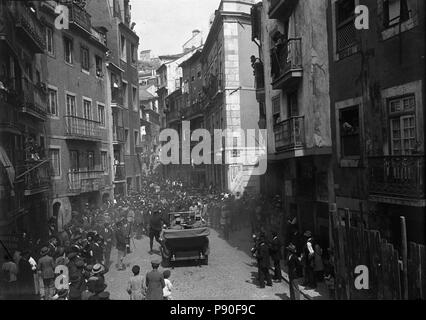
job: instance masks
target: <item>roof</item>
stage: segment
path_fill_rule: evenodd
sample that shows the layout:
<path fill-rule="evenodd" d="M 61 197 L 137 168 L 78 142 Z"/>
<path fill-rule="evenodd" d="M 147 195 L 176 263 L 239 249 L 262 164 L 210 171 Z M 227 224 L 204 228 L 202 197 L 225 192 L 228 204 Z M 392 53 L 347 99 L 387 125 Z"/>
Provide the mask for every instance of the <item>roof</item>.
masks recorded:
<path fill-rule="evenodd" d="M 151 94 L 147 89 L 151 87 L 153 85 L 149 85 L 145 86 L 139 86 L 139 99 L 140 101 L 144 101 L 149 100 L 156 99 L 157 97 Z"/>
<path fill-rule="evenodd" d="M 189 63 L 197 58 L 201 56 L 202 52 L 202 48 L 204 48 L 202 47 L 198 49 L 197 49 L 193 55 L 191 56 L 186 60 L 182 62 L 179 66 L 181 67 Z"/>

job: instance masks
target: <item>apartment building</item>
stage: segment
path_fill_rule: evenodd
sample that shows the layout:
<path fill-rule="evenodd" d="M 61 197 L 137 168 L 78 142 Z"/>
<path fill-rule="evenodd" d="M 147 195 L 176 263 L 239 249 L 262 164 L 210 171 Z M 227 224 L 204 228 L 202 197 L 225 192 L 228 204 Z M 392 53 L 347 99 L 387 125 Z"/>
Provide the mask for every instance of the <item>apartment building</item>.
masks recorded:
<path fill-rule="evenodd" d="M 332 133 L 335 143 L 333 147 L 335 188 L 337 209 L 340 213 L 346 208 L 350 209 L 352 224 L 380 231 L 383 238 L 400 249 L 401 235 L 400 215 L 406 219 L 408 241 L 424 244 L 424 214 L 425 206 L 424 153 L 425 133 L 424 129 L 425 69 L 425 1 L 407 0 L 343 0 L 330 2 L 327 14 L 330 54 L 331 100 Z M 368 6 L 370 13 L 369 30 L 356 31 L 354 24 L 354 7 L 360 3 Z"/>
<path fill-rule="evenodd" d="M 74 2 L 62 3 L 68 7 L 70 15 L 68 28 L 59 29 L 55 27 L 55 8 L 58 3 L 54 1 L 46 1 L 41 3 L 40 11 L 44 22 L 44 36 L 46 40 L 47 72 L 47 112 L 48 122 L 46 128 L 47 143 L 46 147 L 52 166 L 51 178 L 52 186 L 49 211 L 56 222 L 59 231 L 71 220 L 73 211 L 82 212 L 86 205 L 97 206 L 113 197 L 112 172 L 110 161 L 112 154 L 110 130 L 110 105 L 107 97 L 108 81 L 106 74 L 107 41 L 104 29 L 94 27 L 91 18 L 84 5 Z"/>
<path fill-rule="evenodd" d="M 327 2 L 312 0 L 301 1 L 279 0 L 265 0 L 253 7 L 252 14 L 254 28 L 252 38 L 259 46 L 259 51 L 252 60 L 255 75 L 256 91 L 261 117 L 260 126 L 266 126 L 268 133 L 268 164 L 267 173 L 263 178 L 262 191 L 269 196 L 278 195 L 283 199 L 283 207 L 286 217 L 297 217 L 300 230 L 310 230 L 319 236 L 322 241 L 328 242 L 328 216 L 329 202 L 333 200 L 334 185 L 332 179 L 332 151 L 330 107 L 329 72 L 327 30 Z"/>
<path fill-rule="evenodd" d="M 27 3 L 22 2 L 1 0 L 0 5 L 0 239 L 5 247 L 11 252 L 17 248 L 19 238 L 24 231 L 33 239 L 47 240 L 47 223 L 49 218 L 50 174 L 50 168 L 47 150 L 47 137 L 46 126 L 48 118 L 47 89 L 46 85 L 47 75 L 45 50 L 46 44 L 40 10 L 41 3 Z M 0 262 L 3 258 L 5 253 L 3 245 L 0 249 Z"/>
<path fill-rule="evenodd" d="M 243 192 L 258 193 L 260 185 L 258 176 L 250 174 L 255 166 L 247 163 L 243 156 L 247 150 L 240 143 L 239 130 L 258 129 L 259 112 L 255 94 L 254 79 L 251 67 L 250 56 L 257 54 L 257 46 L 251 40 L 251 19 L 250 12 L 254 1 L 229 1 L 223 0 L 220 4 L 213 21 L 202 52 L 203 84 L 206 97 L 205 104 L 205 126 L 213 136 L 215 129 L 232 131 L 232 139 L 226 138 L 219 147 L 212 147 L 211 153 L 212 163 L 206 167 L 206 184 L 220 190 L 233 193 Z M 222 162 L 216 160 L 221 156 Z"/>
<path fill-rule="evenodd" d="M 93 0 L 87 3 L 87 10 L 92 18 L 93 25 L 102 28 L 107 31 L 108 54 L 107 63 L 107 76 L 110 80 L 110 89 L 108 94 L 111 98 L 112 120 L 111 130 L 113 134 L 113 157 L 111 161 L 114 173 L 114 194 L 125 195 L 130 192 L 139 190 L 141 183 L 142 161 L 140 153 L 142 149 L 140 134 L 140 115 L 138 68 L 138 53 L 139 39 L 134 30 L 134 25 L 131 21 L 131 6 L 129 0 Z"/>

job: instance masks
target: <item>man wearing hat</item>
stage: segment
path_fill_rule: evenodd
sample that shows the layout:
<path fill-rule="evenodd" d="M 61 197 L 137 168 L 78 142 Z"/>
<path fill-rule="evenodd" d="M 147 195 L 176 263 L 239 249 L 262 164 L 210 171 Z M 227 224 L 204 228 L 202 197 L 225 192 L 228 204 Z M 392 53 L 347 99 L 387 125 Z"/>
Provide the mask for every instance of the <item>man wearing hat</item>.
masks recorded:
<path fill-rule="evenodd" d="M 81 300 L 82 298 L 82 293 L 84 292 L 86 285 L 85 281 L 82 275 L 74 274 L 70 276 L 69 295 L 69 299 L 72 300 Z"/>
<path fill-rule="evenodd" d="M 126 255 L 126 246 L 127 244 L 126 237 L 123 231 L 121 222 L 117 222 L 117 228 L 115 232 L 116 246 L 118 252 L 117 261 L 117 269 L 120 270 L 125 270 L 125 266 L 123 262 L 124 259 Z"/>
<path fill-rule="evenodd" d="M 48 247 L 43 247 L 40 253 L 41 257 L 38 261 L 38 268 L 40 272 L 41 278 L 43 279 L 44 291 L 44 300 L 50 300 L 53 295 L 54 286 L 55 272 L 54 273 L 55 266 L 53 258 L 49 255 L 49 251 L 50 251 Z"/>
<path fill-rule="evenodd" d="M 265 235 L 263 234 L 259 235 L 257 254 L 258 268 L 260 273 L 259 276 L 259 284 L 260 288 L 265 288 L 265 279 L 266 281 L 266 285 L 268 286 L 272 286 L 272 281 L 271 276 L 269 272 L 270 262 L 270 258 L 269 249 L 266 243 Z"/>
<path fill-rule="evenodd" d="M 316 282 L 314 272 L 314 259 L 315 255 L 312 235 L 311 231 L 305 231 L 304 235 L 306 242 L 303 249 L 304 264 L 305 270 L 305 280 L 303 284 L 305 286 L 307 286 L 311 288 L 316 288 Z"/>
<path fill-rule="evenodd" d="M 104 227 L 101 231 L 101 235 L 104 240 L 104 262 L 106 267 L 109 268 L 110 262 L 110 257 L 112 248 L 113 232 L 109 224 L 105 222 Z"/>
<path fill-rule="evenodd" d="M 297 250 L 295 245 L 291 243 L 290 244 L 287 248 L 286 248 L 288 252 L 288 256 L 287 260 L 288 270 L 289 281 L 290 299 L 293 300 L 300 300 L 300 293 L 298 287 L 297 279 L 299 278 L 298 271 L 300 264 L 300 259 L 297 255 Z"/>
<path fill-rule="evenodd" d="M 271 257 L 274 264 L 274 275 L 273 279 L 279 282 L 281 282 L 281 277 L 282 277 L 280 261 L 282 258 L 281 248 L 282 248 L 281 242 L 278 237 L 278 235 L 276 231 L 272 232 L 272 238 L 270 250 Z"/>
<path fill-rule="evenodd" d="M 162 225 L 163 225 L 160 212 L 157 209 L 150 218 L 149 224 L 149 228 L 150 248 L 150 253 L 154 252 L 153 251 L 153 242 L 154 238 L 161 246 L 160 238 L 160 234 L 162 229 Z"/>
<path fill-rule="evenodd" d="M 163 274 L 158 271 L 159 265 L 160 265 L 160 261 L 159 260 L 155 260 L 151 262 L 151 263 L 153 270 L 147 273 L 146 278 L 146 283 L 147 289 L 146 300 L 163 300 L 163 288 L 165 287 L 165 283 L 164 279 Z"/>

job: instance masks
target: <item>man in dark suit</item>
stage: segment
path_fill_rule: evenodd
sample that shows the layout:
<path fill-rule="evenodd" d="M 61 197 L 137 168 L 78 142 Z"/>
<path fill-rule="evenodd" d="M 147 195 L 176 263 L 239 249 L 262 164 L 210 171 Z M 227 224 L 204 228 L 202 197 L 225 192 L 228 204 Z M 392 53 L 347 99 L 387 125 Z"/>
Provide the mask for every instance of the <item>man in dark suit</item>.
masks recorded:
<path fill-rule="evenodd" d="M 156 260 L 151 262 L 151 263 L 153 270 L 147 273 L 146 278 L 146 283 L 147 289 L 146 300 L 163 300 L 163 288 L 165 287 L 165 283 L 164 279 L 163 274 L 158 271 L 159 266 L 161 262 Z"/>
<path fill-rule="evenodd" d="M 282 278 L 280 260 L 282 259 L 281 248 L 282 247 L 281 242 L 278 237 L 277 232 L 272 232 L 272 236 L 273 238 L 271 242 L 270 252 L 272 260 L 274 264 L 274 275 L 273 280 L 277 280 L 275 281 L 281 282 L 281 276 Z"/>
<path fill-rule="evenodd" d="M 149 226 L 150 249 L 150 253 L 152 253 L 153 249 L 153 242 L 154 238 L 161 245 L 160 239 L 160 235 L 162 228 L 163 222 L 162 224 L 162 219 L 161 215 L 159 211 L 154 211 L 153 215 L 150 217 Z"/>
<path fill-rule="evenodd" d="M 260 271 L 259 278 L 259 282 L 260 288 L 265 288 L 265 279 L 266 281 L 266 285 L 271 286 L 272 286 L 272 281 L 271 276 L 269 272 L 270 262 L 270 258 L 269 249 L 266 243 L 266 240 L 264 235 L 262 234 L 259 238 L 258 251 L 257 249 L 258 254 L 257 254 L 259 273 Z"/>

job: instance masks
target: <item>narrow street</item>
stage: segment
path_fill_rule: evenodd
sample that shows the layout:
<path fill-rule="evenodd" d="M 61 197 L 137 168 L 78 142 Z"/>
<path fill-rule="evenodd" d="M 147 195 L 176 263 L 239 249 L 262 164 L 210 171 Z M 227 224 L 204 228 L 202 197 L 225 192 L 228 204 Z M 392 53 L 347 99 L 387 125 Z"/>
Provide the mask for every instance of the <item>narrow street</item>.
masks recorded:
<path fill-rule="evenodd" d="M 222 239 L 218 232 L 212 229 L 210 236 L 210 248 L 209 265 L 200 267 L 191 262 L 182 262 L 172 270 L 171 279 L 174 287 L 173 294 L 174 300 L 237 300 L 241 299 L 248 300 L 287 300 L 289 296 L 289 290 L 286 282 L 278 283 L 274 282 L 273 287 L 268 287 L 261 289 L 257 287 L 256 278 L 257 270 L 255 261 L 249 254 L 251 244 L 249 235 L 247 231 L 236 232 L 229 242 Z M 144 235 L 143 239 L 134 241 L 136 248 L 132 245 L 133 252 L 127 256 L 125 261 L 131 265 L 124 271 L 117 271 L 114 265 L 117 257 L 117 252 L 113 249 L 111 270 L 106 275 L 106 280 L 112 300 L 128 300 L 126 289 L 127 281 L 131 274 L 131 267 L 135 264 L 140 265 L 143 275 L 151 269 L 150 261 L 159 257 L 158 244 L 154 243 L 154 249 L 157 254 L 149 255 L 149 238 Z"/>

